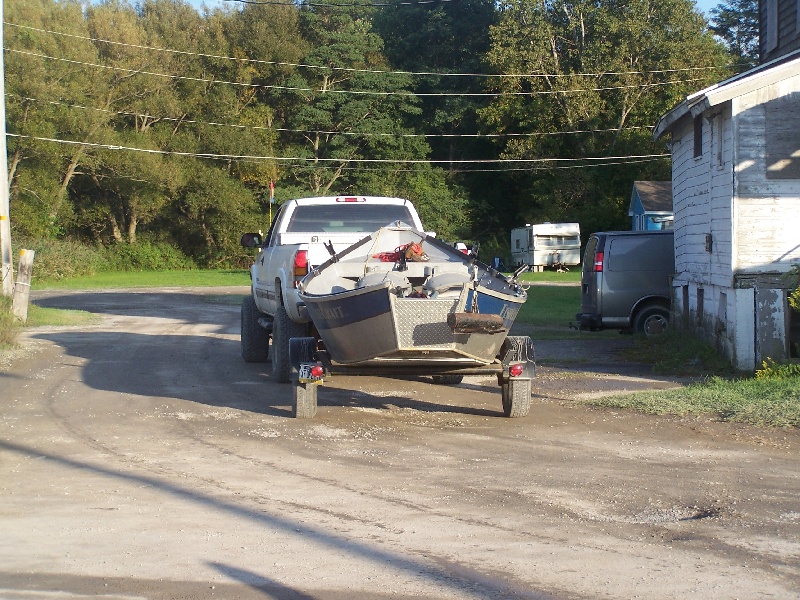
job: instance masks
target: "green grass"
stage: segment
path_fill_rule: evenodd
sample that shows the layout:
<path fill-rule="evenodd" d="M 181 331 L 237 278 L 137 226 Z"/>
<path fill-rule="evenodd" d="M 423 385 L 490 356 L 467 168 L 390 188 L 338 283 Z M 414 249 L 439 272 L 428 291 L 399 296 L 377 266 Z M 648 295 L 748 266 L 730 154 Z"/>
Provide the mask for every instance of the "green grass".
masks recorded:
<path fill-rule="evenodd" d="M 647 392 L 618 396 L 611 396 L 585 401 L 588 405 L 629 409 L 651 414 L 664 415 L 710 415 L 724 421 L 736 422 L 759 426 L 800 427 L 800 376 L 780 378 L 747 378 L 730 380 L 714 377 L 703 383 L 672 390 Z"/>
<path fill-rule="evenodd" d="M 528 298 L 521 308 L 517 318 L 519 322 L 540 326 L 548 325 L 553 326 L 562 326 L 567 330 L 570 323 L 575 322 L 575 316 L 580 310 L 580 288 L 576 286 L 538 285 L 533 285 L 527 290 Z"/>
<path fill-rule="evenodd" d="M 106 272 L 93 275 L 53 280 L 34 278 L 32 282 L 32 290 L 57 289 L 69 289 L 73 290 L 88 289 L 102 289 L 156 287 L 203 287 L 250 286 L 249 273 L 245 270 L 179 270 L 181 271 L 137 272 Z"/>
<path fill-rule="evenodd" d="M 578 284 L 581 279 L 581 271 L 576 267 L 576 270 L 565 272 L 548 271 L 538 272 L 528 272 L 524 273 L 519 277 L 520 281 L 526 282 L 543 283 L 563 283 Z"/>
<path fill-rule="evenodd" d="M 41 307 L 31 302 L 28 309 L 28 318 L 25 326 L 30 327 L 55 326 L 74 326 L 85 325 L 101 321 L 101 317 L 88 311 L 59 309 L 51 308 Z"/>

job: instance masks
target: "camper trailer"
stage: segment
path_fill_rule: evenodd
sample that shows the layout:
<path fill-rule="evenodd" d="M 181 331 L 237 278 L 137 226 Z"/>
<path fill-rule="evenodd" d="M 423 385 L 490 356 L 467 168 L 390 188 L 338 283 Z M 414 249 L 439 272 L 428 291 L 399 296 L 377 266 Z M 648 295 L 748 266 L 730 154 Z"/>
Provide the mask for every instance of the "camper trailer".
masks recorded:
<path fill-rule="evenodd" d="M 580 227 L 578 223 L 551 223 L 547 222 L 540 224 L 527 224 L 523 227 L 515 228 L 511 230 L 511 253 L 512 263 L 517 266 L 524 264 L 531 265 L 535 271 L 541 271 L 546 267 L 565 269 L 580 263 L 581 257 Z"/>

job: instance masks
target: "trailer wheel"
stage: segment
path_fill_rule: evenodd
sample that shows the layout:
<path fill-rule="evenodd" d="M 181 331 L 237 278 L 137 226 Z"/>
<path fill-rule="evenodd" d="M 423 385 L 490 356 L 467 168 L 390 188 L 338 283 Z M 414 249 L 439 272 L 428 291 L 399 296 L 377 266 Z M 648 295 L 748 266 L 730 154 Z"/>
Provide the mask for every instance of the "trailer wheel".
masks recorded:
<path fill-rule="evenodd" d="M 317 392 L 318 384 L 312 383 L 302 383 L 296 382 L 293 386 L 294 390 L 293 405 L 293 417 L 298 418 L 313 418 L 317 411 Z"/>
<path fill-rule="evenodd" d="M 275 380 L 280 383 L 286 383 L 291 381 L 291 368 L 289 340 L 294 337 L 303 337 L 305 334 L 305 325 L 296 323 L 290 319 L 283 305 L 280 305 L 277 309 L 274 317 L 272 337 L 272 373 Z"/>
<path fill-rule="evenodd" d="M 506 417 L 514 418 L 527 416 L 530 410 L 531 400 L 532 384 L 530 379 L 516 379 L 512 378 L 505 381 L 501 384 L 501 390 L 503 410 Z"/>
<path fill-rule="evenodd" d="M 258 321 L 262 314 L 257 307 L 252 296 L 246 296 L 243 300 L 241 306 L 241 355 L 244 361 L 250 363 L 266 362 L 269 355 L 269 332 L 258 323 Z"/>
<path fill-rule="evenodd" d="M 432 377 L 434 384 L 447 385 L 455 385 L 460 384 L 463 380 L 463 375 L 434 375 Z"/>

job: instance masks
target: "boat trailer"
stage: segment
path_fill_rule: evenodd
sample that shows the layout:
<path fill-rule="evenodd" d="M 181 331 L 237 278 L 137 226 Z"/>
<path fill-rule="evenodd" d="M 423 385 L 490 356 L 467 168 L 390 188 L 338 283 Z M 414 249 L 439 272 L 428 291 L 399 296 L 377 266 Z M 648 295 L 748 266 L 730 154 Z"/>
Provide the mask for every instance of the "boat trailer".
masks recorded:
<path fill-rule="evenodd" d="M 351 365 L 338 364 L 332 361 L 326 351 L 317 348 L 317 339 L 313 337 L 291 338 L 289 342 L 289 358 L 292 370 L 293 402 L 292 411 L 295 418 L 313 418 L 317 410 L 317 390 L 326 377 L 338 375 L 361 376 L 429 376 L 439 383 L 459 383 L 462 377 L 468 375 L 495 375 L 501 390 L 502 405 L 504 417 L 525 417 L 530 411 L 532 380 L 535 374 L 535 353 L 533 343 L 529 336 L 507 336 L 495 360 L 487 364 L 477 364 L 465 367 L 444 367 L 431 362 L 398 361 L 390 365 L 376 361 Z"/>

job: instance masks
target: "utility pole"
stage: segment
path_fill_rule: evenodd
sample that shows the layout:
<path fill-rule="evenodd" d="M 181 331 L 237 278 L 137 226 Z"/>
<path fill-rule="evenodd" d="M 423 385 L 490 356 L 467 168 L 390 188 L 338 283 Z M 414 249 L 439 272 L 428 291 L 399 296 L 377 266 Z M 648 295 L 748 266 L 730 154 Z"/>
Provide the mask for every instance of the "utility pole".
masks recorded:
<path fill-rule="evenodd" d="M 0 272 L 2 279 L 3 295 L 10 297 L 13 293 L 13 271 L 10 218 L 8 170 L 6 132 L 5 101 L 4 68 L 3 50 L 4 46 L 3 33 L 3 0 L 0 0 L 0 251 L 2 255 L 2 268 Z"/>

